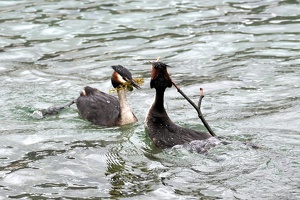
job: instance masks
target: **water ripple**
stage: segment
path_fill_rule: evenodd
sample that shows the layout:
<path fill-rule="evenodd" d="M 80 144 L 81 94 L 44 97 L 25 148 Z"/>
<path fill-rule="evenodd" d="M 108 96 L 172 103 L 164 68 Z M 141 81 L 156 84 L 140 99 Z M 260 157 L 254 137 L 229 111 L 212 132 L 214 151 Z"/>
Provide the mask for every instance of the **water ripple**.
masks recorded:
<path fill-rule="evenodd" d="M 300 19 L 299 2 L 286 0 L 254 1 L 160 1 L 152 2 L 123 0 L 119 2 L 101 1 L 51 1 L 43 0 L 29 1 L 0 1 L 0 80 L 1 86 L 0 139 L 0 198 L 37 198 L 41 199 L 56 198 L 97 198 L 200 199 L 234 199 L 299 199 L 299 164 L 299 65 Z M 172 78 L 191 99 L 197 102 L 199 87 L 204 88 L 205 96 L 202 105 L 202 111 L 216 133 L 232 143 L 211 149 L 205 154 L 196 154 L 183 149 L 161 151 L 152 146 L 144 130 L 143 120 L 153 100 L 154 91 L 149 88 L 150 76 L 150 62 L 159 57 L 170 66 L 168 70 Z M 77 97 L 83 86 L 91 85 L 107 93 L 111 87 L 110 78 L 112 71 L 110 66 L 120 64 L 129 68 L 134 76 L 145 78 L 143 90 L 128 93 L 129 100 L 139 122 L 134 125 L 109 129 L 94 126 L 80 117 L 75 106 L 55 116 L 43 119 L 34 119 L 31 115 L 32 111 L 67 102 Z M 205 130 L 193 109 L 173 88 L 166 90 L 166 107 L 172 120 L 183 126 L 201 130 Z M 253 143 L 262 148 L 256 149 L 250 148 L 245 142 Z"/>

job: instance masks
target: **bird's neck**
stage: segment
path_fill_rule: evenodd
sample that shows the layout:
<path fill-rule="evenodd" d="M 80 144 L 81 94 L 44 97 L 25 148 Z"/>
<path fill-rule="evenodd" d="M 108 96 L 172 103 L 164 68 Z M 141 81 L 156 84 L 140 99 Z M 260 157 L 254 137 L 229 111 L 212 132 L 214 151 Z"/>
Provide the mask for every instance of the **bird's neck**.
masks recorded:
<path fill-rule="evenodd" d="M 150 114 L 151 112 L 151 116 L 157 118 L 168 118 L 168 116 L 164 106 L 164 93 L 166 88 L 156 88 L 156 92 L 154 101 L 149 111 Z"/>
<path fill-rule="evenodd" d="M 126 124 L 133 123 L 137 121 L 137 119 L 133 113 L 132 112 L 129 104 L 126 97 L 126 89 L 122 89 L 117 91 L 118 95 L 120 108 L 119 123 L 121 125 Z"/>
<path fill-rule="evenodd" d="M 164 109 L 165 111 L 164 104 L 164 96 L 165 88 L 156 88 L 156 93 L 154 103 L 153 102 L 153 107 L 155 107 L 155 109 L 163 111 Z"/>

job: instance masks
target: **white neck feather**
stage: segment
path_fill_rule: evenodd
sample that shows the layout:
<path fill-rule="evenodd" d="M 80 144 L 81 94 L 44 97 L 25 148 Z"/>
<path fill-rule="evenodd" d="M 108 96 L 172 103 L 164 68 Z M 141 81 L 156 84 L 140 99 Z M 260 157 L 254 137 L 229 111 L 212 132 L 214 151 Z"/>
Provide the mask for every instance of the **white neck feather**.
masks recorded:
<path fill-rule="evenodd" d="M 137 122 L 137 118 L 135 116 L 132 112 L 129 104 L 126 97 L 126 89 L 122 89 L 117 91 L 119 100 L 120 109 L 119 124 L 122 125 Z"/>

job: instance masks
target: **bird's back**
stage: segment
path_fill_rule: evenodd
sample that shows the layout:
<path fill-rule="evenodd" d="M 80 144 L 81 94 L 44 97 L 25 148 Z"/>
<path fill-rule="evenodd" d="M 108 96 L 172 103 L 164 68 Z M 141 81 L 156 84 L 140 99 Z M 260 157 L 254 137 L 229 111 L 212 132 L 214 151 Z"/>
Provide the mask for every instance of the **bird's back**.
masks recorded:
<path fill-rule="evenodd" d="M 147 117 L 146 122 L 146 127 L 149 135 L 157 147 L 161 148 L 165 148 L 172 147 L 176 145 L 180 145 L 186 143 L 188 143 L 194 140 L 203 140 L 208 138 L 212 136 L 209 133 L 201 132 L 190 129 L 176 125 L 167 115 L 162 116 L 158 116 L 153 113 L 150 112 Z"/>
<path fill-rule="evenodd" d="M 85 91 L 86 91 L 85 95 L 81 95 L 77 98 L 76 103 L 78 109 L 81 116 L 82 116 L 93 123 L 94 124 L 104 126 L 112 126 L 117 124 L 120 110 L 119 109 L 119 102 L 117 98 L 113 96 L 107 94 L 96 89 L 95 88 L 85 87 Z"/>

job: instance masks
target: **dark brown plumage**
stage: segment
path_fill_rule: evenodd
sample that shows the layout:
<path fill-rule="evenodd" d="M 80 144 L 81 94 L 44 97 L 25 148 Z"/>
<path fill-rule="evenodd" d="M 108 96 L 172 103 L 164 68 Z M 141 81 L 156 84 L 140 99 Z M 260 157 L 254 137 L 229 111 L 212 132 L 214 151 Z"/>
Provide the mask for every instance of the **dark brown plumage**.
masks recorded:
<path fill-rule="evenodd" d="M 179 126 L 174 123 L 169 117 L 164 107 L 164 93 L 167 87 L 172 87 L 172 81 L 167 71 L 167 65 L 163 63 L 159 62 L 153 62 L 152 65 L 151 78 L 150 87 L 156 89 L 155 100 L 150 108 L 146 118 L 146 129 L 150 137 L 155 145 L 160 148 L 165 148 L 190 142 L 196 140 L 204 140 L 210 138 L 211 136 L 209 133 L 201 132 Z"/>
<path fill-rule="evenodd" d="M 136 122 L 138 120 L 132 112 L 126 97 L 126 87 L 120 88 L 117 90 L 118 98 L 100 91 L 98 89 L 86 86 L 80 94 L 80 95 L 76 100 L 76 104 L 80 114 L 83 117 L 94 124 L 102 126 L 114 126 L 127 124 Z M 127 69 L 120 65 L 111 67 L 115 70 L 112 75 L 111 81 L 114 87 L 116 88 L 125 83 L 131 84 L 134 83 L 133 86 L 139 88 L 134 82 L 132 78 L 131 74 Z"/>

